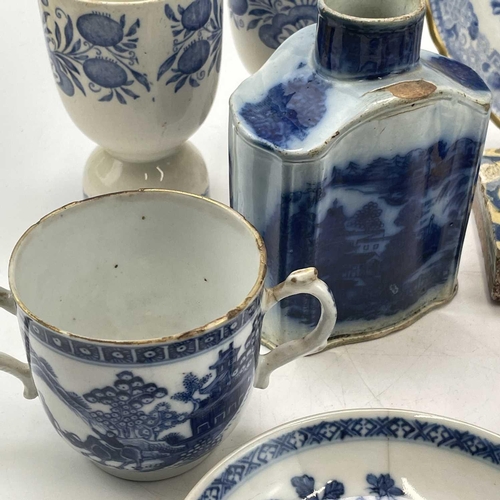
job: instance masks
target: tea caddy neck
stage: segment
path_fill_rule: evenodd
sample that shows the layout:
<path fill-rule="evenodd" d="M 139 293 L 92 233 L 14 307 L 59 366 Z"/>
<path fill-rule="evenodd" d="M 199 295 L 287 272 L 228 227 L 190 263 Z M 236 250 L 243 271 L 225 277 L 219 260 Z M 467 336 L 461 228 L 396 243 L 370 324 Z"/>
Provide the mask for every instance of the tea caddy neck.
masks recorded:
<path fill-rule="evenodd" d="M 419 62 L 421 41 L 425 14 L 425 0 L 318 0 L 319 14 L 316 37 L 315 58 L 320 71 L 325 76 L 347 79 L 368 79 L 380 77 L 393 73 L 399 73 L 409 70 Z"/>

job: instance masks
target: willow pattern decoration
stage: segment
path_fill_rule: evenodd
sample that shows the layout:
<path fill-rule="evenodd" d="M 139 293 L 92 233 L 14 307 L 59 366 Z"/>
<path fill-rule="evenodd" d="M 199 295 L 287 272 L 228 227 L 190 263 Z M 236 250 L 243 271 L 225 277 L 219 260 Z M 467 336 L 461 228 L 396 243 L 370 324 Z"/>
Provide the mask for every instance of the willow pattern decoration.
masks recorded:
<path fill-rule="evenodd" d="M 196 0 L 184 8 L 178 4 L 176 13 L 168 3 L 165 7 L 165 15 L 172 23 L 171 27 L 173 38 L 173 54 L 168 57 L 160 67 L 157 76 L 159 82 L 167 72 L 166 85 L 175 84 L 174 91 L 178 92 L 188 81 L 191 87 L 195 88 L 200 86 L 200 82 L 214 70 L 220 72 L 222 40 L 222 3 L 217 0 Z"/>
<path fill-rule="evenodd" d="M 190 372 L 184 374 L 182 384 L 170 389 L 146 376 L 140 376 L 136 370 L 119 370 L 97 387 L 90 387 L 87 391 L 78 393 L 66 388 L 53 367 L 46 359 L 31 351 L 31 365 L 34 373 L 64 405 L 87 424 L 88 429 L 78 434 L 66 429 L 45 404 L 45 410 L 58 433 L 83 454 L 97 463 L 123 470 L 154 471 L 180 463 L 188 463 L 203 456 L 222 440 L 224 430 L 235 418 L 252 385 L 255 347 L 258 343 L 258 331 L 254 330 L 244 348 L 234 346 L 233 342 L 218 351 L 217 357 L 207 372 L 200 375 Z"/>
<path fill-rule="evenodd" d="M 87 95 L 86 88 L 99 95 L 99 102 L 108 102 L 116 99 L 120 104 L 127 105 L 127 99 L 139 99 L 142 86 L 149 93 L 150 85 L 147 75 L 136 70 L 139 63 L 136 51 L 139 40 L 137 33 L 140 27 L 140 18 L 129 25 L 124 14 L 117 21 L 108 14 L 96 11 L 79 16 L 75 23 L 70 15 L 60 8 L 56 8 L 53 15 L 47 9 L 42 10 L 43 27 L 51 64 L 55 79 L 60 88 L 67 96 L 72 97 L 78 89 L 83 95 Z M 42 5 L 48 8 L 49 0 L 42 0 Z"/>

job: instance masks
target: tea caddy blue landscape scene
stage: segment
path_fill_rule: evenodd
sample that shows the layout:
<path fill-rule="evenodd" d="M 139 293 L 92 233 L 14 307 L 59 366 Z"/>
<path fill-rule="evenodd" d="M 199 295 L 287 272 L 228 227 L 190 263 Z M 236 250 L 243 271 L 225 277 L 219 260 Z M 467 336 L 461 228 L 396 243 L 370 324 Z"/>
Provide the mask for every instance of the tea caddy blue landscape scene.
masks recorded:
<path fill-rule="evenodd" d="M 341 337 L 382 335 L 404 327 L 434 307 L 452 299 L 456 291 L 458 267 L 489 118 L 491 95 L 485 83 L 474 71 L 457 62 L 420 50 L 425 8 L 424 0 L 407 0 L 366 12 L 366 1 L 331 0 L 319 3 L 319 22 L 292 35 L 258 73 L 243 83 L 231 97 L 229 142 L 231 202 L 263 235 L 268 252 L 269 285 L 277 283 L 293 268 L 315 265 L 335 296 L 339 313 L 335 334 Z M 272 346 L 299 335 L 318 320 L 318 308 L 311 298 L 290 298 L 266 318 L 263 333 L 266 344 Z M 287 339 L 270 332 L 287 331 Z M 387 18 L 381 23 L 370 18 Z"/>

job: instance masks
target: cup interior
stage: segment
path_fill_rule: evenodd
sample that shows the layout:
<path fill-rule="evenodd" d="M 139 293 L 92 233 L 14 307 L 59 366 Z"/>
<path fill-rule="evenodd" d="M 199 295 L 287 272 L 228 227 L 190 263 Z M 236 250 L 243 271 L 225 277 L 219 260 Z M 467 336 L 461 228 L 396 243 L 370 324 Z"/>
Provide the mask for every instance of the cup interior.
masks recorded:
<path fill-rule="evenodd" d="M 394 18 L 411 14 L 422 9 L 422 0 L 356 0 L 324 0 L 327 7 L 340 14 L 354 17 L 371 19 L 382 18 Z"/>
<path fill-rule="evenodd" d="M 11 260 L 10 283 L 16 299 L 29 314 L 60 330 L 92 339 L 129 341 L 161 338 L 183 333 L 205 325 L 223 317 L 240 306 L 249 296 L 257 293 L 264 278 L 265 269 L 263 248 L 258 234 L 238 213 L 216 202 L 187 194 L 168 191 L 145 191 L 114 194 L 77 203 L 52 213 L 27 231 L 16 247 Z"/>

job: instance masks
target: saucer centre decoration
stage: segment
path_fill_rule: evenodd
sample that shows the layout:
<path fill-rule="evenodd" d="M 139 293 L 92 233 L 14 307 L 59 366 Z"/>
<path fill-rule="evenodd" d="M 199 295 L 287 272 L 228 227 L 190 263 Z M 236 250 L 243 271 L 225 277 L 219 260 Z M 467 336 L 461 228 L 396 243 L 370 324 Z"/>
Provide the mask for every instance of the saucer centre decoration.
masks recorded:
<path fill-rule="evenodd" d="M 292 478 L 291 483 L 297 494 L 297 498 L 304 500 L 340 500 L 344 498 L 345 490 L 344 483 L 336 480 L 330 480 L 324 486 L 316 488 L 315 481 L 312 476 L 305 474 L 301 476 L 296 476 Z M 366 476 L 366 480 L 368 484 L 369 496 L 364 496 L 352 497 L 356 500 L 396 500 L 401 497 L 406 498 L 403 490 L 395 485 L 395 481 L 390 474 L 381 474 L 377 476 L 371 473 Z"/>

